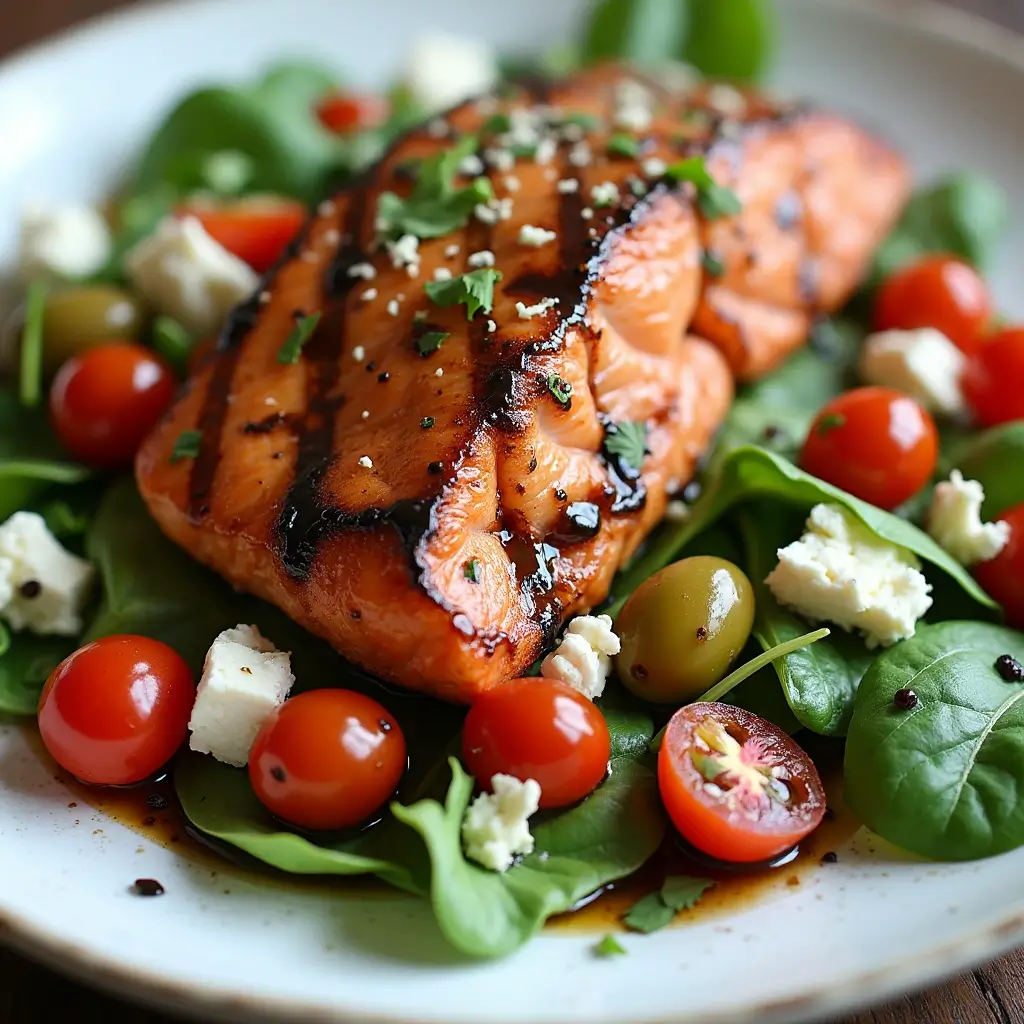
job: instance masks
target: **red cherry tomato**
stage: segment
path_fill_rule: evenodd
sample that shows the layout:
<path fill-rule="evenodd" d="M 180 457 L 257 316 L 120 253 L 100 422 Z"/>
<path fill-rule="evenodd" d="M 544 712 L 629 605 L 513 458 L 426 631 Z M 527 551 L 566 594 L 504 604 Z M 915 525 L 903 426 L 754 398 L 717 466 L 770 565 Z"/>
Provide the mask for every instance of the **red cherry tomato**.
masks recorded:
<path fill-rule="evenodd" d="M 795 742 L 773 724 L 745 710 L 720 703 L 695 703 L 678 710 L 669 722 L 658 756 L 658 778 L 662 799 L 674 825 L 688 842 L 708 855 L 726 861 L 751 863 L 770 859 L 791 848 L 819 825 L 827 809 L 825 792 L 814 764 Z"/>
<path fill-rule="evenodd" d="M 163 767 L 184 741 L 195 695 L 194 679 L 186 663 L 172 648 L 156 640 L 136 635 L 114 635 L 89 643 L 66 658 L 51 674 L 42 692 L 38 709 L 38 723 L 42 741 L 60 766 L 84 781 L 97 784 L 122 785 L 142 781 Z"/>
<path fill-rule="evenodd" d="M 336 133 L 341 134 L 377 127 L 386 120 L 389 110 L 389 104 L 385 98 L 369 94 L 338 93 L 329 93 L 321 100 L 316 109 L 317 116 L 325 127 Z"/>
<path fill-rule="evenodd" d="M 365 820 L 394 793 L 407 764 L 406 743 L 398 723 L 384 707 L 368 696 L 344 689 L 321 689 L 304 693 L 286 701 L 262 726 L 250 751 L 248 772 L 255 794 L 275 816 L 302 827 L 319 830 L 348 828 Z"/>
<path fill-rule="evenodd" d="M 1024 630 L 1024 503 L 1003 512 L 996 520 L 1010 523 L 1011 532 L 1009 542 L 995 558 L 977 565 L 974 570 L 976 578 L 983 588 L 1003 606 L 1008 624 L 1017 629 Z"/>
<path fill-rule="evenodd" d="M 479 696 L 470 708 L 463 727 L 463 758 L 480 786 L 487 788 L 494 774 L 508 774 L 523 781 L 534 779 L 541 785 L 541 808 L 561 807 L 577 802 L 593 791 L 606 775 L 610 751 L 610 737 L 604 717 L 591 701 L 564 683 L 544 678 L 516 678 Z"/>
<path fill-rule="evenodd" d="M 924 258 L 889 277 L 879 290 L 874 309 L 874 326 L 878 330 L 932 327 L 938 329 L 968 355 L 979 347 L 993 309 L 988 287 L 975 269 L 965 262 L 950 256 L 932 255 Z"/>
<path fill-rule="evenodd" d="M 227 250 L 248 264 L 259 273 L 267 271 L 278 261 L 287 246 L 301 230 L 306 217 L 306 210 L 303 204 L 294 200 L 277 197 L 253 197 L 217 204 L 194 202 L 179 208 L 178 214 L 195 216 L 210 236 Z"/>
<path fill-rule="evenodd" d="M 94 347 L 68 360 L 57 373 L 50 390 L 49 403 L 51 422 L 63 446 L 80 461 L 104 469 L 118 469 L 130 466 L 138 448 L 172 402 L 176 387 L 174 374 L 161 359 L 140 345 L 126 342 L 111 343 Z"/>
<path fill-rule="evenodd" d="M 1024 327 L 1000 331 L 985 342 L 968 361 L 962 377 L 962 387 L 968 402 L 982 424 L 990 426 L 1024 418 Z"/>
<path fill-rule="evenodd" d="M 932 417 L 916 400 L 898 391 L 879 387 L 865 387 L 846 392 L 828 403 L 817 415 L 803 446 L 801 464 L 808 472 L 880 508 L 893 509 L 917 493 L 933 476 L 938 456 L 938 432 Z"/>

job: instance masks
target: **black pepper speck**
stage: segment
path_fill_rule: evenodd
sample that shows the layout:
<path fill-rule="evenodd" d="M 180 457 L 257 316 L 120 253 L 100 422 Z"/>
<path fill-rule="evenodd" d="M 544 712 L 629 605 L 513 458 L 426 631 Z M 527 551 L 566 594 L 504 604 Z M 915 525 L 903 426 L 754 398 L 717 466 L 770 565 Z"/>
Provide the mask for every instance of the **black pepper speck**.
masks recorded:
<path fill-rule="evenodd" d="M 163 794 L 156 792 L 149 795 L 146 799 L 146 804 L 151 808 L 155 810 L 164 810 L 168 805 L 168 800 Z"/>
<path fill-rule="evenodd" d="M 383 383 L 387 382 L 390 378 L 390 372 L 384 371 L 379 373 L 377 378 L 378 382 Z"/>
<path fill-rule="evenodd" d="M 283 767 L 279 765 L 275 765 L 270 770 L 271 776 L 277 781 L 282 783 L 286 781 L 287 777 L 286 773 Z"/>
<path fill-rule="evenodd" d="M 821 859 L 822 864 L 833 864 L 838 862 L 838 854 L 832 851 L 829 851 L 824 854 Z"/>
<path fill-rule="evenodd" d="M 32 599 L 38 597 L 42 591 L 42 585 L 36 580 L 27 580 L 19 587 L 19 592 L 22 597 L 28 599 Z"/>
<path fill-rule="evenodd" d="M 443 470 L 443 463 L 436 461 L 428 463 L 427 470 L 431 475 L 439 475 Z"/>
<path fill-rule="evenodd" d="M 919 702 L 918 694 L 911 689 L 904 688 L 895 692 L 893 699 L 893 704 L 897 709 L 906 711 L 911 710 L 918 706 Z"/>
<path fill-rule="evenodd" d="M 134 883 L 134 891 L 136 895 L 147 897 L 161 896 L 165 893 L 165 889 L 161 883 L 154 879 L 137 879 Z"/>
<path fill-rule="evenodd" d="M 705 642 L 709 636 L 709 630 L 704 626 L 702 625 L 697 627 L 696 632 L 696 639 L 700 642 Z"/>
<path fill-rule="evenodd" d="M 995 663 L 995 667 L 1002 679 L 1008 682 L 1024 682 L 1024 665 L 1012 656 L 1008 654 L 999 655 Z"/>

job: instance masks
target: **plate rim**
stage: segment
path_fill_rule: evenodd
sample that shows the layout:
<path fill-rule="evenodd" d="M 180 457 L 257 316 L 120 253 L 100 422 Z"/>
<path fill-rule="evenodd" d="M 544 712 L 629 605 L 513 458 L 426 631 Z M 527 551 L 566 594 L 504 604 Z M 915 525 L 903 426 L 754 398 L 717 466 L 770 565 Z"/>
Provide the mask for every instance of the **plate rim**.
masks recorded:
<path fill-rule="evenodd" d="M 207 1019 L 290 1024 L 438 1024 L 438 1017 L 382 1014 L 271 996 L 250 996 L 240 990 L 208 983 L 185 983 L 115 956 L 99 953 L 0 904 L 0 943 L 61 974 L 136 1003 Z M 861 1007 L 924 988 L 957 971 L 966 970 L 998 956 L 1024 941 L 1024 910 L 1017 910 L 951 941 L 890 962 L 882 968 L 859 973 L 827 988 L 810 985 L 790 996 L 702 1014 L 700 1024 L 738 1024 L 809 1020 L 829 1013 L 850 1013 Z M 821 6 L 853 12 L 873 20 L 898 25 L 939 40 L 985 54 L 1024 73 L 1024 35 L 939 0 L 816 0 Z M 239 0 L 147 0 L 100 14 L 16 49 L 0 60 L 0 79 L 77 41 L 102 34 L 115 24 L 133 24 L 142 31 L 146 23 L 173 10 L 177 17 L 208 6 L 237 4 Z M 684 1013 L 630 1018 L 627 1024 L 694 1024 Z M 533 1024 L 585 1024 L 584 1019 L 562 1014 Z"/>

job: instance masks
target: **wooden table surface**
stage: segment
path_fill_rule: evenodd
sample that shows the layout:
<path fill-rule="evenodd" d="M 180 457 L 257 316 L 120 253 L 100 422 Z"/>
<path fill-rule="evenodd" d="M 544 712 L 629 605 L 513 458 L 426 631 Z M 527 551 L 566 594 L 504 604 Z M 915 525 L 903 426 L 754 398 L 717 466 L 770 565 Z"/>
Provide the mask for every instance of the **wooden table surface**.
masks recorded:
<path fill-rule="evenodd" d="M 1024 949 L 991 964 L 973 971 L 941 987 L 850 1018 L 837 1024 L 1024 1024 Z M 28 1024 L 56 1018 L 72 1006 L 77 1020 L 102 1020 L 108 1024 L 176 1024 L 172 1018 L 135 1007 L 89 990 L 0 948 L 0 1023 L 5 1024 Z M 0 0 L 0 57 L 14 49 L 103 10 L 132 5 L 133 0 Z M 1024 0 L 956 0 L 957 4 L 1024 32 Z"/>

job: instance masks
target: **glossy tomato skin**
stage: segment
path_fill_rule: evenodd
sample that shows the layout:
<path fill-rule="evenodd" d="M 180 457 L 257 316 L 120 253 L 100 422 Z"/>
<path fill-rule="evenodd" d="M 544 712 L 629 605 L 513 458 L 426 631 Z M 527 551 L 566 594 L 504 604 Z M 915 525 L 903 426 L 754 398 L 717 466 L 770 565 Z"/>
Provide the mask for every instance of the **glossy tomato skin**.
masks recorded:
<path fill-rule="evenodd" d="M 892 510 L 917 493 L 934 475 L 939 450 L 938 432 L 932 417 L 916 400 L 898 391 L 881 387 L 863 387 L 841 394 L 821 409 L 810 429 L 801 454 L 801 464 L 808 472 L 880 508 Z"/>
<path fill-rule="evenodd" d="M 306 692 L 288 700 L 262 725 L 250 751 L 248 771 L 255 794 L 274 815 L 296 825 L 316 831 L 347 828 L 365 821 L 393 795 L 407 766 L 406 742 L 397 721 L 381 704 L 369 697 L 351 690 L 323 689 Z"/>
<path fill-rule="evenodd" d="M 1008 624 L 1014 628 L 1024 631 L 1024 503 L 1003 512 L 996 520 L 1010 523 L 1011 532 L 1009 542 L 995 558 L 977 565 L 974 570 L 977 580 L 985 590 L 1003 606 Z"/>
<path fill-rule="evenodd" d="M 979 421 L 986 427 L 1024 419 L 1024 328 L 1014 328 L 999 332 L 984 342 L 968 361 L 962 377 L 962 386 L 966 399 Z"/>
<path fill-rule="evenodd" d="M 523 781 L 534 779 L 541 785 L 541 808 L 563 807 L 578 802 L 594 790 L 606 776 L 610 752 L 610 737 L 605 719 L 598 708 L 578 691 L 556 680 L 538 677 L 514 679 L 480 695 L 470 708 L 463 727 L 463 759 L 480 786 L 487 789 L 494 774 L 508 774 Z"/>
<path fill-rule="evenodd" d="M 752 863 L 768 860 L 791 848 L 819 825 L 826 811 L 826 794 L 813 762 L 789 736 L 770 723 L 745 710 L 720 703 L 696 703 L 681 708 L 670 720 L 657 758 L 660 794 L 674 826 L 691 845 L 712 857 L 729 862 Z M 717 788 L 697 768 L 692 752 L 716 753 L 700 740 L 700 730 L 717 721 L 733 741 L 743 748 L 744 759 L 765 765 L 784 785 L 787 799 L 776 801 L 763 793 L 740 800 L 739 789 L 726 774 L 717 778 Z"/>
<path fill-rule="evenodd" d="M 62 445 L 78 460 L 100 469 L 122 469 L 130 466 L 138 448 L 172 402 L 176 388 L 174 374 L 158 356 L 138 344 L 118 342 L 96 346 L 68 360 L 57 373 L 50 390 L 49 405 L 51 422 Z"/>
<path fill-rule="evenodd" d="M 52 673 L 43 689 L 38 708 L 38 724 L 42 740 L 55 761 L 76 777 L 92 784 L 123 785 L 144 781 L 165 765 L 185 740 L 196 690 L 192 673 L 180 655 L 165 644 L 143 636 L 113 635 L 87 644 L 66 658 Z"/>
<path fill-rule="evenodd" d="M 973 267 L 959 259 L 944 255 L 929 255 L 894 274 L 883 283 L 877 295 L 874 312 L 875 330 L 937 328 L 967 354 L 974 352 L 981 343 L 992 313 L 991 295 L 985 282 Z"/>
<path fill-rule="evenodd" d="M 388 114 L 389 104 L 385 98 L 370 94 L 361 94 L 334 92 L 323 97 L 316 109 L 317 115 L 323 125 L 337 134 L 346 134 L 375 127 L 383 123 Z"/>
<path fill-rule="evenodd" d="M 269 197 L 255 197 L 215 204 L 197 203 L 186 205 L 178 213 L 196 217 L 210 236 L 227 250 L 249 265 L 258 273 L 265 273 L 280 259 L 289 243 L 299 234 L 306 217 L 306 210 L 303 204 L 295 200 L 273 196 Z"/>

